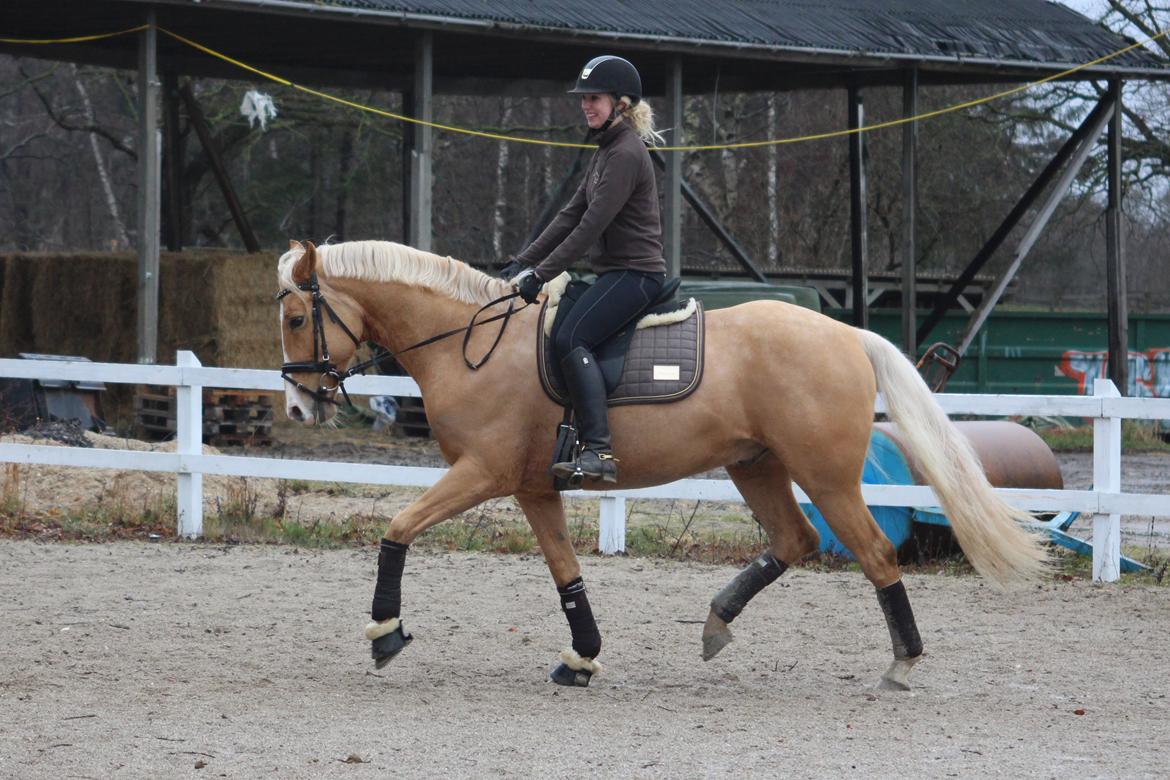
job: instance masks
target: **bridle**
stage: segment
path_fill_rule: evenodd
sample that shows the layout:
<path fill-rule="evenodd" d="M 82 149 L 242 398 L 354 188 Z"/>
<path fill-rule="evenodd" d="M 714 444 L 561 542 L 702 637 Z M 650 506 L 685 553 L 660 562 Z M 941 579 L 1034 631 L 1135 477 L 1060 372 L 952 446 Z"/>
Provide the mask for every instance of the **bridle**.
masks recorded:
<path fill-rule="evenodd" d="M 322 309 L 334 324 L 338 325 L 358 348 L 362 342 L 341 319 L 320 291 L 317 275 L 314 271 L 305 282 L 296 284 L 296 289 L 310 294 L 313 335 L 313 357 L 312 361 L 286 362 L 281 365 L 281 375 L 284 380 L 314 399 L 316 406 L 316 420 L 320 419 L 321 404 L 327 403 L 341 406 L 331 395 L 340 390 L 347 405 L 353 406 L 344 385 L 345 380 L 357 374 L 361 374 L 387 357 L 394 359 L 407 352 L 426 346 L 462 332 L 464 336 L 461 353 L 465 364 L 473 372 L 486 364 L 500 342 L 512 315 L 526 308 L 529 304 L 516 308 L 512 300 L 520 294 L 515 292 L 494 299 L 477 310 L 467 325 L 432 336 L 397 352 L 381 347 L 384 353 L 353 366 L 343 373 L 332 360 L 325 335 L 325 325 L 322 315 Z M 471 361 L 466 354 L 473 328 L 503 319 L 503 322 L 491 346 L 479 361 Z M 294 379 L 292 373 L 317 373 L 321 378 L 319 386 L 313 389 Z M 479 316 L 491 307 L 506 301 L 510 302 L 505 312 L 480 321 Z M 294 292 L 292 288 L 284 288 L 274 296 L 278 302 Z"/>

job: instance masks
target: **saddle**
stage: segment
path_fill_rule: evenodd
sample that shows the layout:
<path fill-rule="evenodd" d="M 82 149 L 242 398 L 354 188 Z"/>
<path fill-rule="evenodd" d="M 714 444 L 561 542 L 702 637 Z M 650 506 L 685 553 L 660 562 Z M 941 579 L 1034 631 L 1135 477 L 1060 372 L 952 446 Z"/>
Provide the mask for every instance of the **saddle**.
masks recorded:
<path fill-rule="evenodd" d="M 681 279 L 675 278 L 666 282 L 657 297 L 622 330 L 597 348 L 594 353 L 605 380 L 609 406 L 673 402 L 687 397 L 698 387 L 702 377 L 704 349 L 704 312 L 701 304 L 693 299 L 681 304 L 675 297 Z M 541 311 L 537 344 L 539 374 L 544 390 L 553 401 L 567 408 L 571 404 L 557 359 L 553 355 L 552 342 L 557 330 L 589 284 L 579 280 L 569 282 L 567 274 L 550 282 L 546 288 L 549 294 Z"/>

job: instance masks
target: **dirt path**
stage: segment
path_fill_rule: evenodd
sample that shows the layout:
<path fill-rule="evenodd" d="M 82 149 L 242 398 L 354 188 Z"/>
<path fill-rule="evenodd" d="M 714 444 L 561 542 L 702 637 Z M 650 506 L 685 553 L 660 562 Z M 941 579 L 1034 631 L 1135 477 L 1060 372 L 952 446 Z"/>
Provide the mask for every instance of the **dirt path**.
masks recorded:
<path fill-rule="evenodd" d="M 0 541 L 0 617 L 6 628 L 0 659 L 0 776 L 21 778 L 203 776 L 249 777 L 720 776 L 926 776 L 1163 777 L 1170 738 L 1168 656 L 1170 606 L 1165 589 L 1060 583 L 1002 596 L 975 579 L 917 575 L 908 580 L 928 654 L 916 673 L 917 691 L 895 695 L 869 689 L 888 661 L 888 638 L 870 586 L 859 575 L 795 570 L 756 600 L 735 625 L 739 640 L 709 665 L 698 661 L 698 636 L 707 601 L 732 569 L 631 559 L 586 559 L 586 576 L 605 639 L 606 670 L 589 689 L 563 690 L 543 681 L 546 670 L 568 635 L 540 557 L 411 554 L 406 585 L 406 618 L 418 640 L 380 676 L 374 675 L 360 634 L 374 570 L 371 551 L 304 552 L 282 547 L 215 547 L 198 544 L 47 545 Z"/>

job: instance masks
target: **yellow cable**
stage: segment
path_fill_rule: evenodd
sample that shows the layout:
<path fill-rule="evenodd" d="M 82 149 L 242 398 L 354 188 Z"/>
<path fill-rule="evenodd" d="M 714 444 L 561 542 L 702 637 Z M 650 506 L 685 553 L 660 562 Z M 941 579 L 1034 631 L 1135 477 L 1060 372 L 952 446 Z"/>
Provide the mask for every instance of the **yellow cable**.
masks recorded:
<path fill-rule="evenodd" d="M 786 138 L 721 144 L 666 146 L 653 147 L 658 151 L 667 152 L 708 151 L 754 148 L 837 138 L 903 125 L 982 105 L 1073 74 L 1144 46 L 1170 34 L 1170 29 L 1090 61 L 1040 79 L 990 95 L 935 110 L 861 127 Z M 428 121 L 376 108 L 298 84 L 240 61 L 157 25 L 160 32 L 188 46 L 273 82 L 340 105 L 396 120 L 444 131 L 501 141 L 565 148 L 597 148 L 594 144 L 553 141 L 492 133 Z M 151 26 L 145 24 L 130 29 L 104 34 L 55 39 L 26 39 L 0 38 L 0 43 L 35 44 L 76 43 L 103 39 L 139 32 Z"/>
<path fill-rule="evenodd" d="M 440 130 L 497 140 L 571 148 L 597 148 L 595 145 L 532 139 L 474 130 L 427 121 L 362 104 L 298 84 L 246 64 L 159 26 L 159 31 L 183 43 L 203 52 L 280 84 L 319 98 L 327 100 L 349 107 L 404 122 L 431 127 Z"/>
<path fill-rule="evenodd" d="M 133 28 L 107 33 L 56 39 L 34 39 L 0 38 L 0 43 L 17 44 L 35 44 L 39 45 L 52 44 L 66 44 L 88 42 L 139 32 L 149 28 L 150 24 L 144 24 Z"/>

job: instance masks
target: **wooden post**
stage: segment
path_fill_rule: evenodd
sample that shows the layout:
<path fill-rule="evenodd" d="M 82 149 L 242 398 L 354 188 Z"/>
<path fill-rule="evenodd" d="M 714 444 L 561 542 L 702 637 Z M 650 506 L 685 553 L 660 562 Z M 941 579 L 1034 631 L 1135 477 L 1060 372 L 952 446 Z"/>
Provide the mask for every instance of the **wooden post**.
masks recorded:
<path fill-rule="evenodd" d="M 626 510 L 624 497 L 606 495 L 599 500 L 599 551 L 603 554 L 615 554 L 624 553 L 626 548 Z"/>
<path fill-rule="evenodd" d="M 1121 217 L 1121 205 L 1123 196 L 1121 179 L 1123 114 L 1121 80 L 1115 79 L 1110 82 L 1109 93 L 1114 107 L 1107 138 L 1108 154 L 1108 203 L 1106 213 L 1106 222 L 1108 342 L 1108 374 L 1122 395 L 1126 395 L 1128 388 L 1128 316 L 1124 246 Z"/>
<path fill-rule="evenodd" d="M 176 454 L 201 456 L 203 422 L 202 399 L 202 386 L 188 384 L 186 377 L 176 388 Z M 177 475 L 178 536 L 185 538 L 201 537 L 203 530 L 203 473 L 181 467 Z M 200 367 L 201 363 L 193 352 L 182 350 L 177 353 L 176 364 L 180 367 Z"/>
<path fill-rule="evenodd" d="M 1115 493 L 1121 493 L 1121 442 L 1122 420 L 1115 416 L 1094 419 L 1093 444 L 1093 491 Z M 1120 577 L 1120 514 L 1094 514 L 1093 519 L 1093 581 L 1114 582 Z M 1094 382 L 1094 395 L 1103 398 L 1118 398 L 1121 394 L 1111 380 L 1098 378 Z"/>
<path fill-rule="evenodd" d="M 917 207 L 916 166 L 917 122 L 909 122 L 903 125 L 902 206 L 902 324 L 903 350 L 913 360 L 917 359 L 916 316 L 916 212 Z M 903 87 L 903 115 L 906 119 L 917 115 L 918 81 L 917 69 L 912 67 L 907 70 Z"/>
<path fill-rule="evenodd" d="M 664 253 L 667 264 L 667 277 L 672 278 L 681 275 L 681 226 L 682 204 L 682 152 L 667 152 L 665 156 L 664 195 L 662 220 Z M 676 146 L 684 144 L 683 125 L 682 62 L 680 56 L 676 55 L 670 59 L 667 71 L 666 84 L 666 100 L 669 106 L 671 127 L 670 144 Z"/>
<path fill-rule="evenodd" d="M 433 130 L 430 126 L 414 124 L 412 128 L 413 142 L 410 159 L 410 189 L 408 195 L 410 203 L 409 233 L 407 243 L 415 248 L 430 252 L 432 248 L 432 171 Z M 416 43 L 413 88 L 414 117 L 427 122 L 433 121 L 433 33 L 427 30 L 421 32 Z"/>
<path fill-rule="evenodd" d="M 851 199 L 852 293 L 853 325 L 860 328 L 868 328 L 868 262 L 867 239 L 867 203 L 864 158 L 864 141 L 862 132 L 855 132 L 849 135 Z M 849 129 L 858 131 L 864 124 L 863 96 L 859 87 L 851 86 L 848 90 Z"/>
<path fill-rule="evenodd" d="M 139 363 L 155 363 L 157 359 L 160 232 L 161 177 L 160 173 L 159 102 L 160 86 L 157 65 L 157 34 L 154 9 L 147 11 L 146 22 L 150 25 L 139 34 L 139 56 L 137 80 L 139 111 L 137 234 L 137 358 Z"/>

